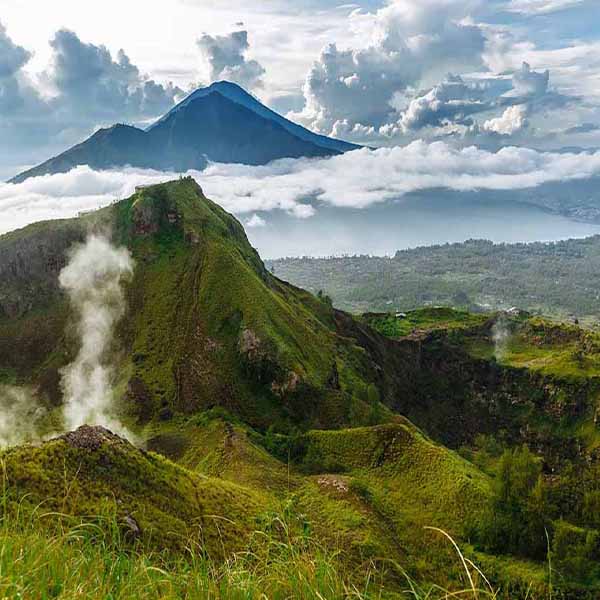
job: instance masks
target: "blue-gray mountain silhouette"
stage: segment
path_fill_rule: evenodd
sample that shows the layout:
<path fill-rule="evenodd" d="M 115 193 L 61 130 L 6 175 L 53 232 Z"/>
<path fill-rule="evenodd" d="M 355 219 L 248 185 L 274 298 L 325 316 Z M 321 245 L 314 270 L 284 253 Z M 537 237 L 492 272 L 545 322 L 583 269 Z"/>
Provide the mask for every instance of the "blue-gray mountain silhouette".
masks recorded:
<path fill-rule="evenodd" d="M 321 157 L 334 155 L 358 148 L 359 146 L 316 134 L 288 120 L 266 107 L 236 84 L 220 82 L 194 92 L 146 130 L 122 124 L 99 130 L 88 139 L 57 156 L 12 178 L 11 183 L 19 183 L 31 177 L 66 172 L 79 165 L 87 165 L 97 170 L 128 166 L 180 172 L 192 169 L 203 170 L 209 161 L 261 165 L 280 158 Z"/>

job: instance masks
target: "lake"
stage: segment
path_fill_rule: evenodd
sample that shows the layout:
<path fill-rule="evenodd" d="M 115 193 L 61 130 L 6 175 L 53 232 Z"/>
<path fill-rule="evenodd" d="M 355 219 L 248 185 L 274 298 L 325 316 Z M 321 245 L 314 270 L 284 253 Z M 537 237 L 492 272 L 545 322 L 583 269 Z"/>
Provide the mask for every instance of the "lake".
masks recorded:
<path fill-rule="evenodd" d="M 262 215 L 267 224 L 263 227 L 247 228 L 248 236 L 263 258 L 277 258 L 287 256 L 323 256 L 347 254 L 393 255 L 397 250 L 449 242 L 461 242 L 471 238 L 488 239 L 497 243 L 508 242 L 554 241 L 571 238 L 581 238 L 600 233 L 600 224 L 582 223 L 546 211 L 536 206 L 508 200 L 491 195 L 448 192 L 430 192 L 408 196 L 399 201 L 377 205 L 361 210 L 319 206 L 315 216 L 304 220 L 292 217 L 281 211 L 275 211 Z"/>

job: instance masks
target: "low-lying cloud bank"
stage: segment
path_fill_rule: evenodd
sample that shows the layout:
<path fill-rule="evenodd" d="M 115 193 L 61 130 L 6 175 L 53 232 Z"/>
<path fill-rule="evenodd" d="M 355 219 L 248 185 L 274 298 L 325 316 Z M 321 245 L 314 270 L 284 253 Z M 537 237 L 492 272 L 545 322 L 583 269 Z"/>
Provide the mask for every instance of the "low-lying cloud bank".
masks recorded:
<path fill-rule="evenodd" d="M 399 198 L 410 192 L 434 188 L 446 188 L 459 191 L 483 189 L 506 190 L 531 188 L 547 183 L 589 178 L 600 174 L 600 151 L 584 153 L 548 153 L 520 147 L 508 147 L 494 153 L 474 147 L 457 149 L 443 142 L 428 143 L 416 141 L 407 146 L 372 150 L 364 149 L 327 159 L 285 159 L 260 167 L 229 164 L 212 164 L 202 173 L 190 172 L 199 182 L 207 195 L 219 203 L 227 210 L 239 215 L 282 209 L 300 218 L 312 217 L 321 202 L 339 207 L 366 208 L 373 204 Z M 83 211 L 97 208 L 132 194 L 136 185 L 157 183 L 175 178 L 179 174 L 129 169 L 115 171 L 95 172 L 87 167 L 79 167 L 68 173 L 31 179 L 21 184 L 0 184 L 0 234 L 40 220 L 72 217 Z"/>

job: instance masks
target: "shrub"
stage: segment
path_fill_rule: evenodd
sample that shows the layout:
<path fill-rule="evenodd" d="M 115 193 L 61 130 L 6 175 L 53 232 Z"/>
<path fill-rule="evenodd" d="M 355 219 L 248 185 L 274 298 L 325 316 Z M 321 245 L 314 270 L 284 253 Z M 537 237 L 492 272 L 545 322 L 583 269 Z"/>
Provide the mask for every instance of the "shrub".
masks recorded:
<path fill-rule="evenodd" d="M 600 572 L 598 561 L 600 557 L 600 532 L 577 527 L 564 521 L 557 521 L 555 525 L 552 550 L 555 568 L 563 578 L 583 582 L 588 581 L 598 576 Z"/>
<path fill-rule="evenodd" d="M 525 447 L 505 451 L 501 457 L 491 502 L 476 535 L 480 543 L 486 550 L 498 553 L 508 553 L 543 560 L 547 552 L 547 543 L 546 530 L 550 526 L 549 517 L 550 511 L 547 501 L 545 485 L 541 476 L 541 465 L 538 459 Z"/>

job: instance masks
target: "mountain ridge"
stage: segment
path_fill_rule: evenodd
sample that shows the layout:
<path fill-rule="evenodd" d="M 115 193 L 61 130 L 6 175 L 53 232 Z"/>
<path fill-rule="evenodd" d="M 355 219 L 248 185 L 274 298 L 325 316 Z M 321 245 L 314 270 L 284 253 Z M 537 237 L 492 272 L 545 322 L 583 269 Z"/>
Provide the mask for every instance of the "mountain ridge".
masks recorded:
<path fill-rule="evenodd" d="M 273 112 L 236 85 L 221 83 L 197 90 L 145 130 L 127 124 L 118 124 L 99 130 L 82 142 L 40 164 L 13 177 L 8 183 L 18 184 L 32 177 L 65 172 L 79 165 L 87 165 L 95 169 L 107 169 L 125 166 L 179 172 L 205 169 L 209 161 L 261 165 L 281 158 L 324 157 L 338 154 L 355 149 L 359 146 L 317 135 Z"/>
<path fill-rule="evenodd" d="M 196 99 L 207 95 L 215 91 L 233 101 L 243 105 L 264 117 L 275 121 L 283 126 L 287 131 L 300 137 L 306 141 L 310 141 L 325 148 L 342 152 L 358 149 L 360 145 L 347 142 L 315 133 L 291 121 L 265 106 L 240 86 L 229 81 L 220 81 L 194 91 L 162 117 L 148 127 L 146 131 L 153 129 L 172 114 Z"/>

